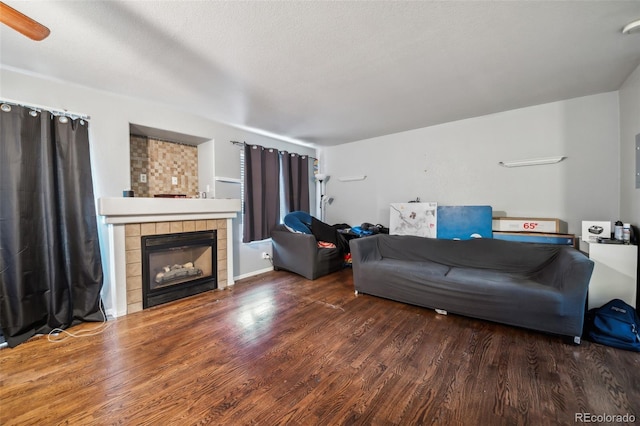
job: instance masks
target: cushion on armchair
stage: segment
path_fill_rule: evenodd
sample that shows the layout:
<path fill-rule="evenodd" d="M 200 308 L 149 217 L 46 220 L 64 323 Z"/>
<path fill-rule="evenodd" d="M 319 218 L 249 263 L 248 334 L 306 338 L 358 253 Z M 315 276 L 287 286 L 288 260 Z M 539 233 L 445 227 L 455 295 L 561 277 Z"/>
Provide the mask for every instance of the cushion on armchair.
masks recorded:
<path fill-rule="evenodd" d="M 295 211 L 289 213 L 285 216 L 283 221 L 286 228 L 293 232 L 308 234 L 311 234 L 312 217 L 309 213 L 301 211 Z"/>

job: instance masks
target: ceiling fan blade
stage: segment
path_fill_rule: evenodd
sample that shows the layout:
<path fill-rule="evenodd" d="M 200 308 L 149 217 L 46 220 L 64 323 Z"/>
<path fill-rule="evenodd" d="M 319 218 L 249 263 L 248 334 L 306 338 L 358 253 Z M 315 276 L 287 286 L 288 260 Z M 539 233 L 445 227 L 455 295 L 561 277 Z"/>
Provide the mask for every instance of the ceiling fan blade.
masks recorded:
<path fill-rule="evenodd" d="M 11 7 L 0 1 L 0 21 L 29 38 L 36 41 L 40 41 L 47 37 L 51 32 L 48 28 Z"/>

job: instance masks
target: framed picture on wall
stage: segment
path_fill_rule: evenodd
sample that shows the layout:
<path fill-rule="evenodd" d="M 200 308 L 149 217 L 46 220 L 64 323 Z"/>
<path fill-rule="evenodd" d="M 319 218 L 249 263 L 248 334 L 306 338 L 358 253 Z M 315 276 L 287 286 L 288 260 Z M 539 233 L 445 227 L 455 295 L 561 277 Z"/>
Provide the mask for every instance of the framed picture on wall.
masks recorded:
<path fill-rule="evenodd" d="M 411 235 L 430 238 L 437 238 L 437 202 L 416 202 L 414 203 L 391 203 L 390 208 L 390 235 Z"/>

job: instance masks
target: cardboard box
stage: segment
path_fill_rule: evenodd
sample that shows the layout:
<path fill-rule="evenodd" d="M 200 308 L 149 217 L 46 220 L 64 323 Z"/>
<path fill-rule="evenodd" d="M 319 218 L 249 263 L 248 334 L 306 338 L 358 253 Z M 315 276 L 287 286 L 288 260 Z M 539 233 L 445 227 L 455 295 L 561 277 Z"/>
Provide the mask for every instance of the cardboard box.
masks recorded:
<path fill-rule="evenodd" d="M 576 240 L 575 235 L 571 234 L 543 233 L 534 232 L 532 233 L 494 231 L 493 235 L 494 239 L 511 241 L 548 244 L 565 245 L 576 247 Z"/>
<path fill-rule="evenodd" d="M 567 224 L 559 219 L 553 218 L 537 218 L 515 217 L 493 217 L 492 224 L 493 231 L 508 232 L 562 233 L 567 233 Z"/>
<path fill-rule="evenodd" d="M 597 242 L 597 238 L 611 238 L 611 221 L 582 221 L 582 240 L 588 242 Z"/>

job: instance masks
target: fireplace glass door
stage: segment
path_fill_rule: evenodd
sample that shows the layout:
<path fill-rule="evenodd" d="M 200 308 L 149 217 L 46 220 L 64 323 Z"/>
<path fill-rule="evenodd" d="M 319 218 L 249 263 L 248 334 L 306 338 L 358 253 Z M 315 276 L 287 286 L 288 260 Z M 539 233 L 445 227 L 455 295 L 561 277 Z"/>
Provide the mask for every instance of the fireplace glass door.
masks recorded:
<path fill-rule="evenodd" d="M 143 307 L 146 308 L 212 289 L 217 288 L 216 269 L 217 261 L 216 230 L 147 236 L 142 237 L 142 251 Z"/>

